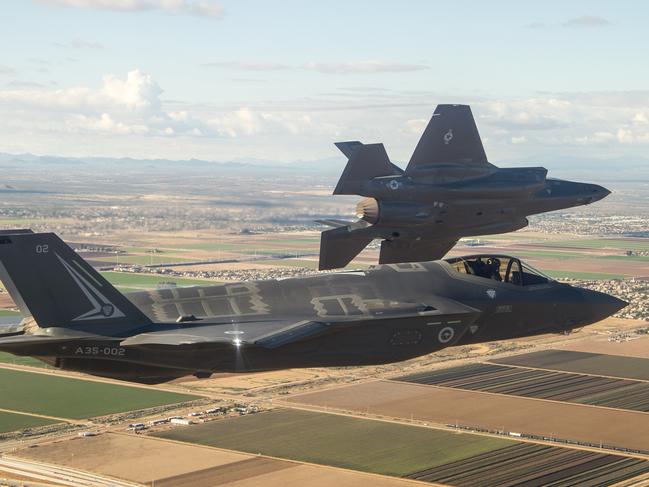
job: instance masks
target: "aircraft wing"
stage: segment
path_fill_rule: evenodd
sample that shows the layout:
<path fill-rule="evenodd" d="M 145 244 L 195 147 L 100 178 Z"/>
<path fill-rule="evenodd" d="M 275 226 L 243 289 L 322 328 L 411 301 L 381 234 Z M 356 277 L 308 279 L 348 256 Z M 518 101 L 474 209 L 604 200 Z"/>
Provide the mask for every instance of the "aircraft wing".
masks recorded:
<path fill-rule="evenodd" d="M 326 331 L 327 325 L 318 321 L 298 320 L 279 320 L 277 321 L 261 321 L 226 324 L 208 324 L 201 326 L 188 326 L 169 330 L 148 332 L 130 337 L 122 341 L 121 345 L 126 347 L 149 346 L 166 346 L 227 345 L 235 345 L 256 346 L 266 348 L 275 348 L 290 342 L 302 340 Z"/>
<path fill-rule="evenodd" d="M 457 243 L 457 239 L 449 240 L 425 240 L 402 239 L 392 241 L 386 240 L 382 240 L 379 261 L 380 264 L 411 262 L 417 262 L 437 260 L 443 258 L 450 249 Z"/>
<path fill-rule="evenodd" d="M 453 319 L 461 318 L 465 327 L 474 322 L 481 313 L 479 310 L 445 298 L 433 297 L 429 303 L 397 303 L 391 302 L 389 307 L 373 309 L 369 315 L 361 316 L 328 316 L 316 319 L 293 319 L 184 326 L 158 331 L 147 332 L 129 337 L 121 341 L 120 345 L 126 347 L 189 347 L 240 346 L 273 349 L 289 344 L 307 340 L 314 337 L 377 321 L 416 318 L 454 317 Z"/>

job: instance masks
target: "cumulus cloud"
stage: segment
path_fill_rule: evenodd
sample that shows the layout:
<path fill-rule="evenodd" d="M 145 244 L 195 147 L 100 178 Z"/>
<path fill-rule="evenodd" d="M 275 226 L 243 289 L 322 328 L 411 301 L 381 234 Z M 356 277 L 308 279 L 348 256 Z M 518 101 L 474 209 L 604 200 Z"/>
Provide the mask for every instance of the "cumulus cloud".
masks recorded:
<path fill-rule="evenodd" d="M 332 123 L 316 123 L 310 115 L 302 113 L 283 111 L 256 110 L 248 107 L 241 108 L 213 118 L 208 121 L 208 125 L 220 135 L 232 138 L 265 134 L 282 134 L 299 135 L 310 134 L 331 135 L 337 133 L 337 126 Z"/>
<path fill-rule="evenodd" d="M 596 16 L 584 15 L 586 16 L 581 16 L 570 19 L 562 23 L 562 26 L 571 28 L 576 27 L 578 28 L 583 27 L 601 27 L 613 24 L 608 20 L 602 17 Z"/>
<path fill-rule="evenodd" d="M 314 122 L 310 114 L 287 110 L 260 109 L 244 106 L 234 110 L 189 109 L 166 109 L 160 97 L 163 91 L 150 74 L 134 69 L 124 77 L 111 74 L 104 75 L 101 88 L 94 89 L 84 86 L 61 89 L 45 89 L 39 86 L 27 86 L 23 89 L 10 89 L 0 90 L 0 108 L 15 113 L 11 123 L 29 125 L 41 120 L 47 132 L 60 131 L 71 134 L 91 134 L 107 136 L 239 138 L 265 134 L 308 134 L 321 133 L 334 134 L 338 128 L 335 124 Z M 34 126 L 30 130 L 39 131 Z"/>
<path fill-rule="evenodd" d="M 118 78 L 111 74 L 104 76 L 102 88 L 96 91 L 84 86 L 54 90 L 12 90 L 0 91 L 0 103 L 37 107 L 42 109 L 80 111 L 82 112 L 109 108 L 123 110 L 157 110 L 160 105 L 159 95 L 163 92 L 150 75 L 137 70 L 128 73 L 124 80 Z"/>
<path fill-rule="evenodd" d="M 35 0 L 40 3 L 60 7 L 70 7 L 123 12 L 151 11 L 157 10 L 175 14 L 187 14 L 204 17 L 217 18 L 222 18 L 224 11 L 223 7 L 219 3 L 209 0 L 198 0 L 194 1 L 188 0 Z"/>
<path fill-rule="evenodd" d="M 313 61 L 300 65 L 290 65 L 279 63 L 260 61 L 245 61 L 217 62 L 205 63 L 204 66 L 252 71 L 304 70 L 313 71 L 330 74 L 360 74 L 409 72 L 430 69 L 427 65 L 377 61 L 368 61 L 342 62 L 317 62 Z"/>
<path fill-rule="evenodd" d="M 485 113 L 481 116 L 481 120 L 488 124 L 508 130 L 549 130 L 567 127 L 570 122 L 565 113 L 571 109 L 569 101 L 551 97 L 549 98 L 536 98 L 520 100 L 494 101 L 484 103 Z"/>

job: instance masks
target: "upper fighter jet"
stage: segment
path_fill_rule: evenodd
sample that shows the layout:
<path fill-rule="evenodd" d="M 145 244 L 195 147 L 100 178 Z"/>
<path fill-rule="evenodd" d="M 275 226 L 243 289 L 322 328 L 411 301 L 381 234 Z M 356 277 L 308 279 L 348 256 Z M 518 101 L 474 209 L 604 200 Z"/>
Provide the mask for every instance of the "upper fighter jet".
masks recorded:
<path fill-rule="evenodd" d="M 365 196 L 357 205 L 358 221 L 323 220 L 319 222 L 336 228 L 322 232 L 321 239 L 319 269 L 343 268 L 374 239 L 382 239 L 379 263 L 393 263 L 435 260 L 443 257 L 461 237 L 503 233 L 518 230 L 528 225 L 527 216 L 565 208 L 589 204 L 607 196 L 611 192 L 598 185 L 546 178 L 547 169 L 540 167 L 514 168 L 499 168 L 488 162 L 469 105 L 438 105 L 413 154 L 405 171 L 390 162 L 383 144 L 363 144 L 357 141 L 336 143 L 338 147 L 349 159 L 333 194 Z"/>
<path fill-rule="evenodd" d="M 9 327 L 0 339 L 0 350 L 19 355 L 35 356 L 57 367 L 98 375 L 144 382 L 160 382 L 191 374 L 204 378 L 217 371 L 255 371 L 287 368 L 379 364 L 408 359 L 452 346 L 547 333 L 568 331 L 604 319 L 627 304 L 609 295 L 556 282 L 515 258 L 497 255 L 471 256 L 431 262 L 382 265 L 367 270 L 276 280 L 242 282 L 121 294 L 84 260 L 52 233 L 0 232 L 0 278 L 24 316 L 20 327 Z"/>

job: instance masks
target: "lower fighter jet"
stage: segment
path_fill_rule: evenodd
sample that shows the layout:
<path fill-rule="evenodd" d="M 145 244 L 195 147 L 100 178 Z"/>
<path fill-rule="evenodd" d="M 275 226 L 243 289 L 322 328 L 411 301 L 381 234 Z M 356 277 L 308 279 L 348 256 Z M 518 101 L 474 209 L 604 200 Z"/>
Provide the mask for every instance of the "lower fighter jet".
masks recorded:
<path fill-rule="evenodd" d="M 54 234 L 23 231 L 0 231 L 0 278 L 24 317 L 19 327 L 6 328 L 7 333 L 0 337 L 0 350 L 19 355 L 36 357 L 59 368 L 121 379 L 153 383 L 192 374 L 204 378 L 217 371 L 255 371 L 302 367 L 341 366 L 389 363 L 427 354 L 447 347 L 555 332 L 565 332 L 602 320 L 628 304 L 609 295 L 556 282 L 516 258 L 502 255 L 479 255 L 428 262 L 381 265 L 365 270 L 296 278 L 165 289 L 122 294 Z"/>
<path fill-rule="evenodd" d="M 405 171 L 390 162 L 383 144 L 363 144 L 357 141 L 336 143 L 338 147 L 349 159 L 333 194 L 365 196 L 357 205 L 358 221 L 322 220 L 318 222 L 335 228 L 322 232 L 319 269 L 343 268 L 374 239 L 382 239 L 379 263 L 427 261 L 441 258 L 463 237 L 512 232 L 528 225 L 527 216 L 566 208 L 590 204 L 607 196 L 611 192 L 599 185 L 546 178 L 547 171 L 544 167 L 499 168 L 488 162 L 470 107 L 465 105 L 438 105 L 418 144 Z"/>

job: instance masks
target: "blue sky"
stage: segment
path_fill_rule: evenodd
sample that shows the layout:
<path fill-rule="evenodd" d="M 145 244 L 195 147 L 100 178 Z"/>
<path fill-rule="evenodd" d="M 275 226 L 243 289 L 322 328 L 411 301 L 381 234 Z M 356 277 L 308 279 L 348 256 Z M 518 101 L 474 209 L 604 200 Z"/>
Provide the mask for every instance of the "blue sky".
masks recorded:
<path fill-rule="evenodd" d="M 4 22 L 0 35 L 0 151 L 65 155 L 227 159 L 252 157 L 273 160 L 319 159 L 336 155 L 333 141 L 351 139 L 384 143 L 395 161 L 406 160 L 437 103 L 471 103 L 489 156 L 493 161 L 561 155 L 598 158 L 643 156 L 649 147 L 649 36 L 645 35 L 649 6 L 638 1 L 598 2 L 340 1 L 90 0 L 6 0 L 0 8 Z"/>

